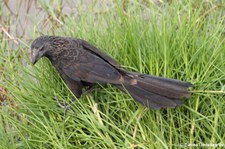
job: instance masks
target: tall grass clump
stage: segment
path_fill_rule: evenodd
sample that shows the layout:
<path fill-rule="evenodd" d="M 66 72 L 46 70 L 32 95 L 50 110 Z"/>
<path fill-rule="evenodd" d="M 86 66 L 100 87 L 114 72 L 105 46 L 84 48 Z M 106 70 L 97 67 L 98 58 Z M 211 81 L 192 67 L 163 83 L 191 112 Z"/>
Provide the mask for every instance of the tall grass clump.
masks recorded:
<path fill-rule="evenodd" d="M 47 31 L 39 27 L 39 20 L 34 19 L 35 25 L 31 34 L 33 39 L 42 34 L 65 36 L 85 39 L 112 56 L 126 69 L 154 75 L 178 79 L 194 83 L 191 97 L 185 101 L 183 106 L 172 109 L 153 110 L 142 107 L 129 96 L 109 85 L 100 86 L 92 92 L 71 103 L 71 99 L 75 98 L 47 59 L 43 58 L 33 67 L 29 59 L 29 50 L 30 42 L 22 38 L 18 39 L 21 43 L 15 51 L 4 36 L 0 35 L 1 41 L 0 50 L 1 54 L 0 65 L 1 70 L 0 86 L 5 92 L 1 91 L 5 99 L 1 106 L 0 127 L 0 147 L 5 148 L 147 148 L 180 148 L 190 145 L 215 145 L 222 148 L 225 144 L 225 102 L 224 98 L 225 90 L 225 55 L 224 2 L 212 3 L 204 1 L 197 1 L 187 0 L 166 2 L 157 4 L 146 1 L 141 2 L 135 1 L 114 2 L 103 11 L 98 11 L 96 3 L 80 7 L 77 15 L 67 15 L 60 13 L 60 9 L 54 9 L 51 4 L 38 0 L 39 5 L 47 15 L 49 19 Z M 71 104 L 65 115 L 62 104 Z"/>

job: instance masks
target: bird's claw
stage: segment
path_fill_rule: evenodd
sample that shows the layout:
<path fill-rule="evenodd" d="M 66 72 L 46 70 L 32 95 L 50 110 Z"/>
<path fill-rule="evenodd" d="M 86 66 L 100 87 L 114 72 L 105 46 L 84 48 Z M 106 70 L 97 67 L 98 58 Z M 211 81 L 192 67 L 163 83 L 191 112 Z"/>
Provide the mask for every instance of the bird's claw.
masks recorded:
<path fill-rule="evenodd" d="M 71 109 L 71 104 L 73 104 L 73 102 L 77 99 L 75 98 L 71 98 L 73 99 L 69 102 L 71 103 L 67 103 L 64 99 L 63 103 L 59 101 L 58 97 L 54 97 L 54 98 L 57 102 L 60 107 L 64 109 L 64 118 L 66 118 L 66 114 L 68 110 L 73 113 L 75 112 Z"/>

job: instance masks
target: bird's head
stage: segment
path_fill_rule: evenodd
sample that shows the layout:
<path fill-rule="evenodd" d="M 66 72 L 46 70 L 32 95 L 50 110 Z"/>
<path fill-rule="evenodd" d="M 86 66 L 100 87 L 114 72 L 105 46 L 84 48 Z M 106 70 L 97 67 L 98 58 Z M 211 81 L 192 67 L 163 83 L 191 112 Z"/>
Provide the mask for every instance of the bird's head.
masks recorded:
<path fill-rule="evenodd" d="M 35 64 L 41 57 L 46 56 L 47 56 L 47 54 L 51 49 L 51 43 L 50 45 L 49 38 L 51 36 L 41 36 L 39 37 L 32 42 L 31 47 L 31 58 L 32 64 Z"/>

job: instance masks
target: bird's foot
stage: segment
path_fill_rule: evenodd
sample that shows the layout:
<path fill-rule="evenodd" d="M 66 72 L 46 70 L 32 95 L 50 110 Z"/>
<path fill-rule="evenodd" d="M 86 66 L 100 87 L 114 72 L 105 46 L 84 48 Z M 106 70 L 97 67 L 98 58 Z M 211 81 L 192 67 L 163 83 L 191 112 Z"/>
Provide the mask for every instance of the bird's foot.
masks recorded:
<path fill-rule="evenodd" d="M 67 111 L 69 111 L 73 113 L 75 112 L 71 109 L 71 106 L 74 102 L 76 99 L 77 98 L 72 98 L 70 102 L 71 103 L 67 103 L 65 100 L 62 102 L 59 101 L 58 97 L 53 98 L 55 99 L 60 107 L 64 109 L 64 118 L 65 120 Z"/>

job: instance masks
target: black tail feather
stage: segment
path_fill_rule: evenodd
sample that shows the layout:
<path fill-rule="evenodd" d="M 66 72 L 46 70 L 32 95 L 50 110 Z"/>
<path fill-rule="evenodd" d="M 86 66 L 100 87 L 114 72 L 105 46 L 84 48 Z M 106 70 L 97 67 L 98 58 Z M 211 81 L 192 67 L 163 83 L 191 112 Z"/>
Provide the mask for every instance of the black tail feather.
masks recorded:
<path fill-rule="evenodd" d="M 192 85 L 190 83 L 177 80 L 164 78 L 160 77 L 151 76 L 146 75 L 143 77 L 138 77 L 137 80 L 137 86 L 141 87 L 142 88 L 147 91 L 151 92 L 164 96 L 171 98 L 176 98 L 189 97 L 190 95 L 190 91 L 189 93 L 187 89 Z"/>
<path fill-rule="evenodd" d="M 133 75 L 132 79 L 136 80 L 132 82 L 137 82 L 134 84 L 125 83 L 124 86 L 120 85 L 116 85 L 117 87 L 123 91 L 127 90 L 134 99 L 138 102 L 145 106 L 150 108 L 157 109 L 171 107 L 175 107 L 183 104 L 181 98 L 190 96 L 190 92 L 188 92 L 188 87 L 190 87 L 193 85 L 190 83 L 177 80 L 158 77 L 148 75 L 136 74 L 129 73 L 129 76 Z"/>
<path fill-rule="evenodd" d="M 127 90 L 134 99 L 141 104 L 145 106 L 153 109 L 157 109 L 170 107 L 174 107 L 178 106 L 182 104 L 182 100 L 170 99 L 166 97 L 155 94 L 147 91 L 137 86 L 128 85 L 128 86 L 117 85 L 117 87 L 123 91 Z M 124 88 L 125 86 L 125 90 Z"/>

